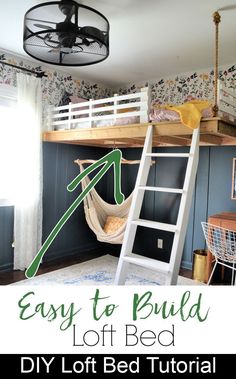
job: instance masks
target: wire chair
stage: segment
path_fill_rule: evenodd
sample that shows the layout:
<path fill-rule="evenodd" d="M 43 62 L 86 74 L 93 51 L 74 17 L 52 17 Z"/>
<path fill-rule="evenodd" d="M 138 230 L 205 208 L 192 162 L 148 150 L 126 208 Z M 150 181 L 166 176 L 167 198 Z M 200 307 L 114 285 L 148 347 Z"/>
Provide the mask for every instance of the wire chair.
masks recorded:
<path fill-rule="evenodd" d="M 209 279 L 207 284 L 210 284 L 213 275 L 217 264 L 219 264 L 229 268 L 232 270 L 231 285 L 234 285 L 234 275 L 236 268 L 235 266 L 236 262 L 236 232 L 226 229 L 204 222 L 201 223 L 208 248 L 215 258 L 215 263 Z"/>

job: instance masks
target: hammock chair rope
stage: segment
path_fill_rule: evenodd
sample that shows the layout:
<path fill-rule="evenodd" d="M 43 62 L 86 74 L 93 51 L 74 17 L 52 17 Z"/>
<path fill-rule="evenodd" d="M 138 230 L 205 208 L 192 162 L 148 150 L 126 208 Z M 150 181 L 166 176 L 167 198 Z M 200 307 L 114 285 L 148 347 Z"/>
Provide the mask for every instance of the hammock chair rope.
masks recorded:
<path fill-rule="evenodd" d="M 127 219 L 132 199 L 132 192 L 124 201 L 121 205 L 113 204 L 108 203 L 103 200 L 94 188 L 93 188 L 88 195 L 84 198 L 84 205 L 85 217 L 89 227 L 96 234 L 98 241 L 114 244 L 122 244 L 126 225 L 126 220 L 118 229 L 113 232 L 108 234 L 104 230 L 104 226 L 109 216 L 120 217 L 118 218 Z M 81 182 L 82 190 L 85 190 L 90 181 L 89 177 L 85 177 Z M 80 160 L 75 161 L 80 167 L 81 173 L 84 169 L 83 165 Z M 88 163 L 87 161 L 84 163 Z"/>

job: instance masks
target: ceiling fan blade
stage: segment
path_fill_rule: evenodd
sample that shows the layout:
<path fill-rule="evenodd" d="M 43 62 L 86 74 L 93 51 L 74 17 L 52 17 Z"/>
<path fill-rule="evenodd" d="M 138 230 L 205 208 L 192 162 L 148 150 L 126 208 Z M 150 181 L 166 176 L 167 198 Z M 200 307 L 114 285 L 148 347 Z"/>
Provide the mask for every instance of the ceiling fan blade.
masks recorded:
<path fill-rule="evenodd" d="M 53 48 L 47 52 L 52 53 L 56 53 L 67 54 L 71 53 L 69 51 L 63 50 L 63 47 L 59 47 L 57 48 Z"/>
<path fill-rule="evenodd" d="M 43 23 L 55 25 L 57 23 L 55 22 L 49 21 L 32 18 L 28 18 L 27 16 L 26 20 L 34 21 L 39 22 L 43 22 Z"/>
<path fill-rule="evenodd" d="M 236 9 L 236 5 L 227 5 L 229 6 L 225 6 L 218 9 L 218 11 L 226 11 L 235 10 Z"/>
<path fill-rule="evenodd" d="M 83 49 L 81 46 L 75 46 L 81 50 L 79 50 L 77 51 L 70 48 L 67 48 L 62 46 L 62 47 L 57 48 L 53 48 L 47 52 L 52 53 L 58 53 L 65 54 L 78 53 L 84 50 Z"/>
<path fill-rule="evenodd" d="M 54 48 L 48 51 L 50 53 L 57 53 L 61 52 L 61 49 L 59 48 Z"/>
<path fill-rule="evenodd" d="M 94 40 L 90 41 L 87 39 L 83 38 L 82 42 L 80 43 L 75 43 L 74 46 L 78 46 L 78 47 L 82 45 L 84 45 L 88 47 L 89 46 L 92 44 L 93 44 L 97 43 L 101 49 L 102 45 L 103 44 L 99 42 Z"/>
<path fill-rule="evenodd" d="M 91 41 L 90 44 L 92 44 L 97 43 L 99 46 L 101 48 L 103 44 L 101 42 L 97 41 Z"/>
<path fill-rule="evenodd" d="M 42 29 L 48 29 L 46 30 L 51 29 L 55 29 L 52 27 L 47 25 L 39 24 L 34 24 L 34 26 L 35 26 Z"/>
<path fill-rule="evenodd" d="M 41 48 L 44 49 L 46 48 L 47 49 L 50 47 L 46 45 L 43 45 L 45 46 L 31 43 L 26 43 L 27 46 L 33 46 L 37 47 L 41 49 Z"/>
<path fill-rule="evenodd" d="M 82 38 L 82 43 L 80 43 L 86 46 L 89 46 L 91 42 L 86 38 Z"/>
<path fill-rule="evenodd" d="M 103 40 L 104 36 L 104 33 L 100 30 L 97 28 L 90 26 L 83 26 L 85 27 L 81 27 L 80 32 L 83 34 L 87 34 L 88 37 L 93 38 L 97 38 L 101 40 Z"/>

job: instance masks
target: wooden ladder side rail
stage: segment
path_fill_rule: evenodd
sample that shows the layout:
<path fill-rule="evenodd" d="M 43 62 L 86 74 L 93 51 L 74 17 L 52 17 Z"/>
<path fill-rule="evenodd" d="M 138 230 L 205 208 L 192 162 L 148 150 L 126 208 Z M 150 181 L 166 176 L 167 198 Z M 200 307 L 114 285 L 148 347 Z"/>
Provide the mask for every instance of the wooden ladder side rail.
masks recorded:
<path fill-rule="evenodd" d="M 180 203 L 177 221 L 177 230 L 174 236 L 174 238 L 171 251 L 169 272 L 166 279 L 166 284 L 168 285 L 177 284 L 178 276 L 181 262 L 188 222 L 189 215 L 192 201 L 193 193 L 195 185 L 195 181 L 197 170 L 199 158 L 199 147 L 200 127 L 195 129 L 192 136 L 192 141 L 190 150 L 189 154 L 190 154 L 187 165 L 183 189 L 183 192 Z"/>

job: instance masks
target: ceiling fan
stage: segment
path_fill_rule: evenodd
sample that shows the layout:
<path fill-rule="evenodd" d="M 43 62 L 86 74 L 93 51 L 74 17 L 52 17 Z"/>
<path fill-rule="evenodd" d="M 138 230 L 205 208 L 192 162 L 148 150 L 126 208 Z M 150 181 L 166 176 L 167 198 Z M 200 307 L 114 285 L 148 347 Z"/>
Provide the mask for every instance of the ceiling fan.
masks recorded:
<path fill-rule="evenodd" d="M 30 55 L 44 62 L 63 65 L 75 65 L 77 66 L 97 63 L 107 58 L 109 54 L 109 22 L 103 15 L 94 9 L 78 3 L 72 0 L 61 0 L 61 1 L 45 3 L 32 8 L 26 13 L 24 23 L 24 49 Z M 52 20 L 44 20 L 43 15 L 51 14 Z M 87 24 L 84 23 L 91 18 L 91 23 Z M 80 58 L 74 58 L 75 53 Z"/>

